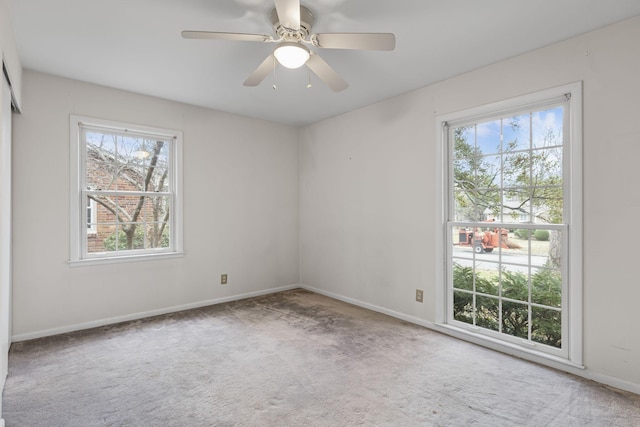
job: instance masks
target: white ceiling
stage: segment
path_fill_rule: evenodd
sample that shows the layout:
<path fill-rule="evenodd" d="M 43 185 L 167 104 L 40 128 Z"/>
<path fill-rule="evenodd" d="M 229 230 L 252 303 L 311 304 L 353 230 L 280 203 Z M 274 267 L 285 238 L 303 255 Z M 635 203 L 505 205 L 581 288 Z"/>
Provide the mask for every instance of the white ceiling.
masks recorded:
<path fill-rule="evenodd" d="M 229 32 L 273 34 L 269 18 L 274 0 L 9 0 L 20 56 L 25 68 L 196 105 L 298 126 L 308 124 L 466 72 L 640 14 L 640 0 L 302 0 L 302 4 L 312 10 L 317 17 L 312 32 L 394 32 L 398 41 L 394 52 L 351 51 L 322 49 L 319 54 L 351 85 L 344 92 L 334 93 L 312 75 L 313 88 L 307 89 L 308 73 L 305 68 L 294 70 L 278 68 L 275 77 L 278 89 L 273 91 L 274 76 L 269 75 L 259 87 L 244 87 L 242 83 L 273 49 L 274 44 L 182 39 L 179 32 L 184 29 Z"/>

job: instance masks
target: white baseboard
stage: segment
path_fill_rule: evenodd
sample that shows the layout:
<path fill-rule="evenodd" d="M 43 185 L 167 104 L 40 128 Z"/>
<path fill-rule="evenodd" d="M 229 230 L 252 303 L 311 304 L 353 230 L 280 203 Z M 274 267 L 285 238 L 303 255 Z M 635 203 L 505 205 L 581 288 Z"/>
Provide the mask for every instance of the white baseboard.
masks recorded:
<path fill-rule="evenodd" d="M 640 384 L 630 382 L 622 379 L 591 371 L 588 367 L 575 365 L 562 360 L 551 357 L 547 357 L 527 352 L 521 349 L 504 344 L 494 340 L 489 340 L 482 336 L 465 332 L 456 328 L 451 328 L 409 315 L 391 310 L 358 300 L 302 284 L 301 288 L 357 306 L 381 313 L 392 317 L 425 327 L 432 330 L 485 347 L 520 358 L 565 372 L 612 387 L 640 395 Z"/>
<path fill-rule="evenodd" d="M 429 328 L 435 328 L 435 323 L 409 315 L 391 310 L 378 306 L 347 297 L 320 289 L 301 284 L 299 287 L 310 291 L 316 293 L 354 305 L 374 311 L 391 316 L 392 317 Z"/>
<path fill-rule="evenodd" d="M 214 299 L 176 306 L 169 307 L 153 310 L 108 318 L 77 324 L 22 334 L 12 335 L 12 342 L 16 342 L 29 340 L 71 332 L 109 325 L 134 320 L 165 314 L 213 305 L 265 295 L 295 289 L 300 288 L 299 284 L 274 288 Z"/>
<path fill-rule="evenodd" d="M 5 427 L 5 423 L 4 419 L 0 418 L 0 427 Z"/>

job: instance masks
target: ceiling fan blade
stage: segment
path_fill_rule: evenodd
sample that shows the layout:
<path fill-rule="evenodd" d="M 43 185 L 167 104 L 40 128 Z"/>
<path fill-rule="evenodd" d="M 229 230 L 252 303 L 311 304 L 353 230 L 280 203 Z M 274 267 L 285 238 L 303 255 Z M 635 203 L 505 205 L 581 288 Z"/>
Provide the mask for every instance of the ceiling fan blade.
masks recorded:
<path fill-rule="evenodd" d="M 300 0 L 275 0 L 275 6 L 279 20 L 280 24 L 284 27 L 289 29 L 296 30 L 300 29 Z"/>
<path fill-rule="evenodd" d="M 263 42 L 269 41 L 271 37 L 266 35 L 237 33 L 216 32 L 202 31 L 191 31 L 185 30 L 181 33 L 183 38 L 190 39 L 212 39 L 217 40 L 240 41 Z"/>
<path fill-rule="evenodd" d="M 323 33 L 313 35 L 312 39 L 317 47 L 323 48 L 344 49 L 371 50 L 391 51 L 395 49 L 396 40 L 394 34 L 390 33 Z"/>
<path fill-rule="evenodd" d="M 322 81 L 334 91 L 337 92 L 344 90 L 350 85 L 338 74 L 317 54 L 312 54 L 306 64 Z"/>
<path fill-rule="evenodd" d="M 270 54 L 244 82 L 244 85 L 253 87 L 259 85 L 273 69 L 275 65 L 275 58 L 273 54 Z"/>

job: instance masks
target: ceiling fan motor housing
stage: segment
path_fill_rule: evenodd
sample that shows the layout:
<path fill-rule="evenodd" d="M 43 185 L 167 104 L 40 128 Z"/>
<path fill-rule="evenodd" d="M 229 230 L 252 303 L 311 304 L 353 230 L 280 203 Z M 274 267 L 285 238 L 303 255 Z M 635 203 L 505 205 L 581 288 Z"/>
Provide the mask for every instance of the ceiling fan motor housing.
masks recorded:
<path fill-rule="evenodd" d="M 311 32 L 311 29 L 314 22 L 314 16 L 312 12 L 304 6 L 300 6 L 300 29 L 292 29 L 281 26 L 280 19 L 277 14 L 277 10 L 274 8 L 271 13 L 271 21 L 276 33 L 283 39 L 287 41 L 299 41 L 307 38 Z"/>

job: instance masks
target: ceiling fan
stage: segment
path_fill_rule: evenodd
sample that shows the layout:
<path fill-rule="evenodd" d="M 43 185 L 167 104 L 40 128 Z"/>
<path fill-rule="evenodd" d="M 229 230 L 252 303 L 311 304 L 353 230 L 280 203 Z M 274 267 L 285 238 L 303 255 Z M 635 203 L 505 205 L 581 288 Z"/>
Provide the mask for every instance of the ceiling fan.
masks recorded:
<path fill-rule="evenodd" d="M 348 83 L 325 61 L 313 50 L 307 47 L 319 48 L 390 51 L 395 49 L 395 35 L 391 33 L 326 33 L 312 34 L 311 29 L 314 19 L 312 12 L 305 7 L 300 5 L 300 0 L 275 0 L 275 7 L 271 13 L 271 21 L 277 36 L 254 34 L 182 30 L 182 37 L 189 39 L 205 39 L 273 43 L 277 44 L 274 50 L 244 82 L 244 86 L 258 86 L 275 66 L 276 61 L 285 67 L 295 69 L 305 65 L 335 92 L 342 91 L 348 87 Z"/>

